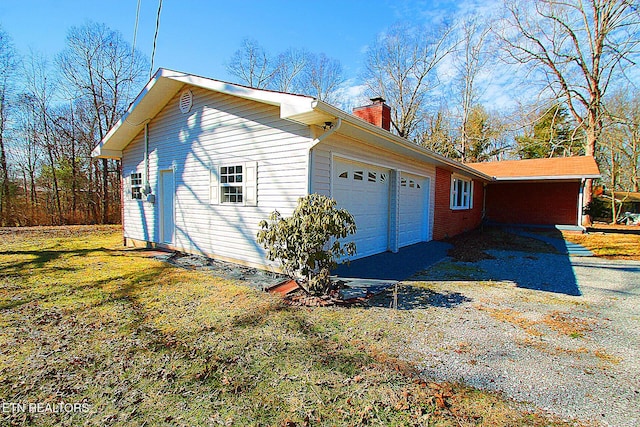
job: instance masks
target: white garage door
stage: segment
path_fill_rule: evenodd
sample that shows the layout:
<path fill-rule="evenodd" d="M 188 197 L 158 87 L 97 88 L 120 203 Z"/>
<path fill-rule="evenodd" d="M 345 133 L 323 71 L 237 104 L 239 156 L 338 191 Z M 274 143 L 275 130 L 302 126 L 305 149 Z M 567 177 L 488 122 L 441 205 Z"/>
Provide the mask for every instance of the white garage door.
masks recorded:
<path fill-rule="evenodd" d="M 399 218 L 399 232 L 398 241 L 399 247 L 405 246 L 427 240 L 428 232 L 428 220 L 429 190 L 428 179 L 409 174 L 402 173 L 400 185 Z"/>
<path fill-rule="evenodd" d="M 332 196 L 338 203 L 338 207 L 347 209 L 355 218 L 357 229 L 356 235 L 344 240 L 345 242 L 352 241 L 356 243 L 357 255 L 351 258 L 358 258 L 386 251 L 388 247 L 389 209 L 389 185 L 390 177 L 389 170 L 371 165 L 335 159 L 333 170 L 333 179 Z"/>

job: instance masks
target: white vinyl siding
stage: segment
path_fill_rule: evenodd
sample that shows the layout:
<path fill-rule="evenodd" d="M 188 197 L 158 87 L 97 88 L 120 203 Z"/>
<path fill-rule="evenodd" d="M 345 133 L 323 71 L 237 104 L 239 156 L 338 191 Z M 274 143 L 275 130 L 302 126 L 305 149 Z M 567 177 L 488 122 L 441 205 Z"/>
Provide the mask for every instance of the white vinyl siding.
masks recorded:
<path fill-rule="evenodd" d="M 193 105 L 189 113 L 183 114 L 179 108 L 180 91 L 149 124 L 149 183 L 154 194 L 158 194 L 159 170 L 173 169 L 175 173 L 175 236 L 174 245 L 177 249 L 258 264 L 267 264 L 264 252 L 255 242 L 259 222 L 276 209 L 284 215 L 290 215 L 296 205 L 298 198 L 307 194 L 308 178 L 307 168 L 309 147 L 311 143 L 309 127 L 283 120 L 277 107 L 192 87 Z M 125 237 L 159 243 L 158 204 L 125 202 L 124 211 Z M 220 166 L 243 165 L 243 203 L 220 203 L 221 197 L 219 175 L 212 173 Z M 144 155 L 143 137 L 141 133 L 124 151 L 123 170 L 143 171 Z"/>

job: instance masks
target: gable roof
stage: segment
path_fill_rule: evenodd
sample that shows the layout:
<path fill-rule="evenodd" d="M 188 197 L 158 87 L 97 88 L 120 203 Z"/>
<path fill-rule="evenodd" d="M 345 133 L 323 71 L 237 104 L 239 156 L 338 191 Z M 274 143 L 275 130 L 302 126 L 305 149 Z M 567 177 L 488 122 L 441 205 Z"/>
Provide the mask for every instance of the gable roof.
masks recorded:
<path fill-rule="evenodd" d="M 593 179 L 601 177 L 596 161 L 592 156 L 577 156 L 575 157 L 532 159 L 520 160 L 502 161 L 479 163 L 468 163 L 467 166 L 471 167 L 485 174 L 493 177 L 497 181 L 534 181 L 557 180 L 575 180 L 591 178 Z"/>
<path fill-rule="evenodd" d="M 337 122 L 340 133 L 354 138 L 363 139 L 372 145 L 466 174 L 485 181 L 490 181 L 491 177 L 482 172 L 413 143 L 388 131 L 324 102 L 308 96 L 285 93 L 262 89 L 257 89 L 198 76 L 177 71 L 160 68 L 130 106 L 125 114 L 92 151 L 92 157 L 111 158 L 121 158 L 123 150 L 165 106 L 186 84 L 217 92 L 280 107 L 280 118 L 304 124 L 321 126 L 328 122 Z"/>

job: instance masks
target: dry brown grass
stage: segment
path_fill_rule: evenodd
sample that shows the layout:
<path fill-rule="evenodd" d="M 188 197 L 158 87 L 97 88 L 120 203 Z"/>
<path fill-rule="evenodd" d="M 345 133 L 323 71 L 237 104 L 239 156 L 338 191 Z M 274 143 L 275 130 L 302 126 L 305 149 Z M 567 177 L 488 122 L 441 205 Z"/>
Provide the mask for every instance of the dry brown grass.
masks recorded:
<path fill-rule="evenodd" d="M 445 240 L 454 246 L 447 254 L 457 261 L 466 262 L 475 262 L 484 259 L 492 259 L 493 257 L 485 251 L 493 249 L 504 250 L 513 250 L 529 252 L 556 253 L 555 249 L 551 246 L 539 240 L 521 236 L 506 232 L 498 228 L 490 227 L 486 227 L 472 231 Z"/>
<path fill-rule="evenodd" d="M 519 327 L 528 334 L 536 336 L 542 336 L 543 334 L 535 327 L 540 323 L 526 318 L 518 311 L 508 308 L 505 309 L 493 308 L 481 305 L 474 306 L 479 310 L 487 312 L 492 317 L 497 320 L 509 323 Z"/>
<path fill-rule="evenodd" d="M 598 232 L 594 232 L 583 234 L 579 234 L 563 232 L 564 238 L 568 241 L 582 245 L 592 251 L 596 256 L 613 259 L 630 260 L 640 260 L 640 235 L 636 234 L 604 233 Z"/>
<path fill-rule="evenodd" d="M 583 337 L 585 333 L 591 331 L 592 322 L 572 316 L 566 312 L 555 311 L 545 315 L 541 322 L 557 332 L 570 337 L 575 338 Z"/>
<path fill-rule="evenodd" d="M 279 298 L 197 271 L 186 271 L 122 248 L 119 229 L 88 227 L 6 232 L 0 246 L 0 397 L 15 402 L 87 402 L 89 413 L 0 414 L 0 424 L 34 426 L 108 425 L 127 426 L 154 425 L 434 425 L 554 426 L 577 425 L 513 408 L 514 403 L 500 396 L 456 384 L 430 384 L 419 378 L 415 369 L 392 351 L 397 347 L 396 336 L 410 336 L 411 313 L 371 308 L 335 308 L 301 309 L 286 307 Z"/>
<path fill-rule="evenodd" d="M 618 364 L 618 363 L 622 362 L 623 358 L 613 355 L 609 353 L 604 349 L 599 349 L 595 350 L 594 355 L 600 359 L 600 360 L 614 364 Z"/>

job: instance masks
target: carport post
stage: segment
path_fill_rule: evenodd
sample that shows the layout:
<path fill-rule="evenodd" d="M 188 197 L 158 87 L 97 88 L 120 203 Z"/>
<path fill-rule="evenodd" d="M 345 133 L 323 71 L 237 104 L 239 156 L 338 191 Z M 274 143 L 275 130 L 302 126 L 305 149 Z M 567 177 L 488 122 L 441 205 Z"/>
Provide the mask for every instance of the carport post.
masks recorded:
<path fill-rule="evenodd" d="M 583 210 L 584 196 L 585 180 L 584 177 L 581 181 L 579 189 L 578 199 L 577 204 L 578 202 L 577 217 L 577 225 L 580 227 L 584 226 L 582 222 L 583 218 Z"/>

